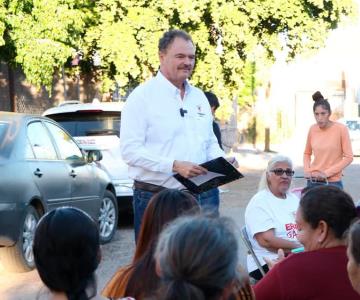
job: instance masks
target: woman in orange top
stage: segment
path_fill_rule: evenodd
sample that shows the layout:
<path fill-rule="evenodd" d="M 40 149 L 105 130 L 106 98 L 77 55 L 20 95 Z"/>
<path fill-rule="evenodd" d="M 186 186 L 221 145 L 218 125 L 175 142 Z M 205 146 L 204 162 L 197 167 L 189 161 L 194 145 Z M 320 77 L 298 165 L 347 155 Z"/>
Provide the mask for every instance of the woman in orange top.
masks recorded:
<path fill-rule="evenodd" d="M 331 110 L 329 102 L 325 99 L 318 90 L 312 97 L 315 102 L 313 106 L 313 112 L 317 123 L 310 127 L 305 148 L 303 161 L 305 177 L 308 178 L 307 185 L 309 187 L 327 182 L 338 187 L 343 188 L 341 177 L 343 169 L 351 163 L 353 159 L 351 143 L 347 127 L 344 125 L 330 120 Z"/>

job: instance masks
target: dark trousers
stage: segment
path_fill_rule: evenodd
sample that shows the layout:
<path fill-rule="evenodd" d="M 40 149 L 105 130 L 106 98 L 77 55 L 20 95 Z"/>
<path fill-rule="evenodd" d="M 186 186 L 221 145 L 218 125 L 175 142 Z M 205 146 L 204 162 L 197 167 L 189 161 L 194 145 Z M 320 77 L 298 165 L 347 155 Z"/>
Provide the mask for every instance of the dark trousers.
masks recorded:
<path fill-rule="evenodd" d="M 257 281 L 258 281 L 263 278 L 263 276 L 260 271 L 261 270 L 257 269 L 249 273 L 249 276 L 253 278 Z M 269 270 L 268 265 L 266 264 L 262 266 L 264 270 L 264 271 L 266 274 Z"/>
<path fill-rule="evenodd" d="M 327 182 L 329 183 L 327 184 L 324 182 L 313 182 L 309 180 L 307 180 L 307 187 L 310 188 L 321 185 L 329 185 L 335 186 L 343 190 L 343 185 L 342 181 L 331 182 Z"/>

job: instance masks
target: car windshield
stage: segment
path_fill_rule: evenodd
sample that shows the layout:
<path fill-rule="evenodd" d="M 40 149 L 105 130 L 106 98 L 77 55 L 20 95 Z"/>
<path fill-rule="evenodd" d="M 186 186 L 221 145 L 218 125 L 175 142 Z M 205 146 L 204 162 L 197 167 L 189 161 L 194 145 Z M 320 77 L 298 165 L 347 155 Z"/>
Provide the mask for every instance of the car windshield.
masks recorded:
<path fill-rule="evenodd" d="M 5 137 L 8 133 L 9 124 L 4 122 L 0 122 L 0 159 L 3 157 L 1 156 L 5 156 L 10 153 L 13 143 L 11 143 L 11 141 L 12 139 L 8 137 L 6 140 Z"/>
<path fill-rule="evenodd" d="M 4 123 L 0 122 L 0 141 L 3 141 L 4 139 L 4 137 L 9 125 L 8 123 Z"/>
<path fill-rule="evenodd" d="M 71 135 L 75 137 L 84 136 L 102 136 L 115 135 L 119 137 L 120 127 L 120 112 L 76 112 L 72 113 L 61 114 L 51 115 L 48 116 L 56 121 L 62 125 Z"/>

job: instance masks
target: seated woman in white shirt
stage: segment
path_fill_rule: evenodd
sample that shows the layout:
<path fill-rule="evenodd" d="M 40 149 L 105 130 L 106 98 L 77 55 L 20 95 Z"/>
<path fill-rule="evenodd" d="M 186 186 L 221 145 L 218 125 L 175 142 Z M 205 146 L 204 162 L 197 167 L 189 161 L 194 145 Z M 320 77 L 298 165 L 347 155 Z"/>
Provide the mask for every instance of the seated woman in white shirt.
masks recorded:
<path fill-rule="evenodd" d="M 264 172 L 260 182 L 258 191 L 252 198 L 248 204 L 245 213 L 245 222 L 248 235 L 255 253 L 264 269 L 267 273 L 268 268 L 263 258 L 276 259 L 278 249 L 283 249 L 285 253 L 289 253 L 292 249 L 302 246 L 297 242 L 297 229 L 295 221 L 295 214 L 299 204 L 299 198 L 289 191 L 290 186 L 294 172 L 292 162 L 287 156 L 277 155 L 268 162 L 267 168 Z M 260 280 L 262 276 L 252 257 L 248 254 L 247 264 L 249 275 L 255 279 Z"/>

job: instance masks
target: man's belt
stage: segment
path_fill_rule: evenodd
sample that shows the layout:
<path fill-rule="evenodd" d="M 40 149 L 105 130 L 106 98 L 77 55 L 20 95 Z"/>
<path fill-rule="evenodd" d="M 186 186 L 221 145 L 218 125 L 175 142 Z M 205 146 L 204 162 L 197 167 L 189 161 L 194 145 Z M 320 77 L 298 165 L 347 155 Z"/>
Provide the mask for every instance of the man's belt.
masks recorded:
<path fill-rule="evenodd" d="M 309 180 L 313 183 L 326 183 L 328 182 L 326 178 L 312 178 Z"/>
<path fill-rule="evenodd" d="M 138 189 L 153 193 L 157 193 L 167 188 L 161 186 L 144 182 L 135 180 L 134 183 L 134 188 L 137 189 Z"/>

